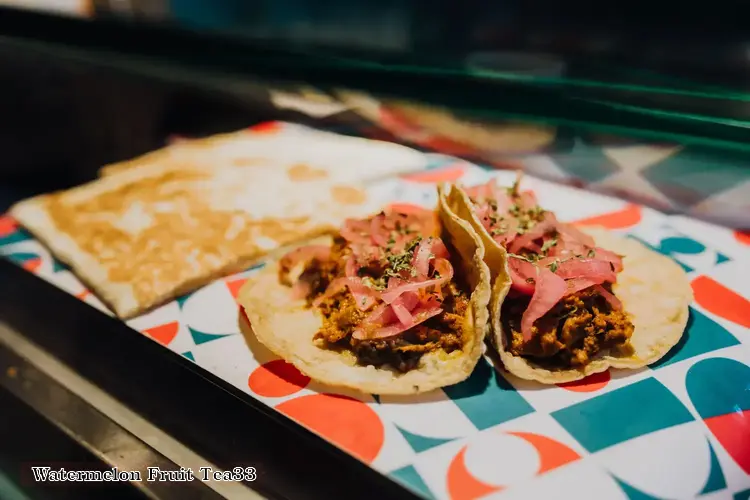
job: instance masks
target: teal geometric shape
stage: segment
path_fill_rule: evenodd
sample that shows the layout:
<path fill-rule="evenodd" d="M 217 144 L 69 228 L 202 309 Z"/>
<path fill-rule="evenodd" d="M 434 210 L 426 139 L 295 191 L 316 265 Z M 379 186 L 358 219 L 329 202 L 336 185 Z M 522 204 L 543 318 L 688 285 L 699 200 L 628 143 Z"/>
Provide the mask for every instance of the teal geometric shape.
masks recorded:
<path fill-rule="evenodd" d="M 716 253 L 717 255 L 717 259 L 716 263 L 717 265 L 722 263 L 731 261 L 731 259 L 723 254 L 717 251 Z"/>
<path fill-rule="evenodd" d="M 191 360 L 191 361 L 195 362 L 195 358 L 192 352 L 191 351 L 187 351 L 183 353 L 182 352 L 182 356 L 186 357 L 186 358 Z"/>
<path fill-rule="evenodd" d="M 486 359 L 482 358 L 469 378 L 461 383 L 443 388 L 444 391 L 478 429 L 482 430 L 534 412 L 534 408 L 494 369 Z"/>
<path fill-rule="evenodd" d="M 232 335 L 233 334 L 209 334 L 196 330 L 192 328 L 188 327 L 191 334 L 193 340 L 196 345 L 200 345 L 208 342 Z"/>
<path fill-rule="evenodd" d="M 12 253 L 6 256 L 13 262 L 18 265 L 21 265 L 27 261 L 40 258 L 40 256 L 36 254 L 28 253 Z"/>
<path fill-rule="evenodd" d="M 564 172 L 578 178 L 588 182 L 598 182 L 612 175 L 621 171 L 621 167 L 611 160 L 603 151 L 601 147 L 588 145 L 579 139 L 576 139 L 573 146 L 571 153 L 555 155 L 554 160 Z"/>
<path fill-rule="evenodd" d="M 629 500 L 661 500 L 661 498 L 650 495 L 639 490 L 625 482 L 613 476 L 613 477 L 617 483 L 626 495 Z"/>
<path fill-rule="evenodd" d="M 16 243 L 18 243 L 32 239 L 32 235 L 24 230 L 20 229 L 12 233 L 1 237 L 0 238 L 0 247 Z"/>
<path fill-rule="evenodd" d="M 665 241 L 669 240 L 670 238 L 661 242 L 659 246 L 655 246 L 635 236 L 631 235 L 626 236 L 639 242 L 648 248 L 654 251 L 662 254 L 670 258 L 679 265 L 681 266 L 686 273 L 690 273 L 695 269 L 683 263 L 674 257 L 671 253 L 674 249 L 664 248 L 663 246 Z"/>
<path fill-rule="evenodd" d="M 453 440 L 453 438 L 436 438 L 423 436 L 411 433 L 397 426 L 395 427 L 398 429 L 415 452 L 419 453 L 435 447 Z"/>
<path fill-rule="evenodd" d="M 733 496 L 733 500 L 750 500 L 750 489 L 748 489 L 735 493 Z"/>
<path fill-rule="evenodd" d="M 422 478 L 413 466 L 410 465 L 392 472 L 389 475 L 412 490 L 419 495 L 429 500 L 433 500 L 435 498 Z"/>
<path fill-rule="evenodd" d="M 53 272 L 70 271 L 70 267 L 63 263 L 55 259 L 53 259 Z"/>
<path fill-rule="evenodd" d="M 715 452 L 710 442 L 708 442 L 711 456 L 710 473 L 707 481 L 703 489 L 700 494 L 705 494 L 710 493 L 724 489 L 727 485 L 722 469 Z"/>
<path fill-rule="evenodd" d="M 694 205 L 711 196 L 731 189 L 750 179 L 750 171 L 747 167 L 747 155 L 736 154 L 729 152 L 718 155 L 703 149 L 688 147 L 660 162 L 643 169 L 640 174 L 658 190 L 663 193 L 677 205 L 689 206 Z"/>
<path fill-rule="evenodd" d="M 427 164 L 424 170 L 433 170 L 449 166 L 457 162 L 454 158 L 438 155 L 427 155 Z"/>
<path fill-rule="evenodd" d="M 686 375 L 685 386 L 691 401 L 700 416 L 704 420 L 732 413 L 739 413 L 750 410 L 750 367 L 740 362 L 725 358 L 710 358 L 698 362 L 689 369 Z"/>
<path fill-rule="evenodd" d="M 192 293 L 188 293 L 188 294 L 175 298 L 178 305 L 179 306 L 181 310 L 187 300 L 191 297 Z"/>
<path fill-rule="evenodd" d="M 740 344 L 739 340 L 723 327 L 695 309 L 690 306 L 688 320 L 685 331 L 677 345 L 671 349 L 667 355 L 651 365 L 651 369 L 658 369 L 693 357 L 720 349 Z"/>
<path fill-rule="evenodd" d="M 553 412 L 550 415 L 564 428 L 587 450 L 592 453 L 640 436 L 681 424 L 693 421 L 693 417 L 677 397 L 656 379 L 649 378 Z"/>

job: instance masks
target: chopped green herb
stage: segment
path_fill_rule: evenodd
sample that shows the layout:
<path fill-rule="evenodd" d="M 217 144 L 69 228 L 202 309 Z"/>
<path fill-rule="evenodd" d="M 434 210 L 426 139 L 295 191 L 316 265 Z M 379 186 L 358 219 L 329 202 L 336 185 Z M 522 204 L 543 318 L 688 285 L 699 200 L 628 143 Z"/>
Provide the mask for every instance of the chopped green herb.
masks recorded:
<path fill-rule="evenodd" d="M 494 236 L 506 233 L 508 228 L 506 224 L 501 224 L 491 230 L 491 234 Z"/>
<path fill-rule="evenodd" d="M 590 249 L 587 255 L 590 259 L 591 258 L 595 257 L 596 253 L 596 250 L 594 249 Z"/>
<path fill-rule="evenodd" d="M 544 242 L 541 248 L 541 252 L 545 253 L 551 248 L 557 244 L 557 239 L 555 238 L 551 238 Z"/>
<path fill-rule="evenodd" d="M 556 272 L 559 267 L 560 261 L 556 259 L 551 263 L 548 266 L 553 273 Z"/>
<path fill-rule="evenodd" d="M 529 257 L 522 255 L 518 254 L 508 253 L 508 256 L 512 257 L 529 262 L 533 262 Z"/>
<path fill-rule="evenodd" d="M 535 278 L 531 277 L 528 278 L 527 277 L 525 281 L 528 283 L 532 283 L 531 284 L 535 283 Z"/>

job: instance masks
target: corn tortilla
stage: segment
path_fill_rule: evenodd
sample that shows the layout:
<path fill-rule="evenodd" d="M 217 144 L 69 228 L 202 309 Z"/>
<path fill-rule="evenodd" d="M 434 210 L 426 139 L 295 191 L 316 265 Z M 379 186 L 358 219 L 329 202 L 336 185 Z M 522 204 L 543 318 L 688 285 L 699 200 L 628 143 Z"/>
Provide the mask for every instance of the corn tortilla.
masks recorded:
<path fill-rule="evenodd" d="M 492 284 L 490 311 L 492 330 L 489 337 L 506 369 L 518 377 L 547 384 L 553 384 L 576 381 L 592 374 L 606 371 L 609 367 L 634 369 L 650 365 L 664 356 L 680 341 L 686 326 L 693 294 L 688 277 L 679 265 L 669 258 L 649 249 L 637 241 L 617 236 L 602 228 L 586 228 L 582 230 L 591 235 L 598 246 L 622 255 L 624 267 L 612 289 L 623 304 L 624 310 L 629 313 L 635 328 L 630 341 L 634 351 L 631 356 L 616 356 L 605 351 L 598 354 L 590 363 L 579 369 L 546 369 L 526 358 L 513 355 L 506 351 L 507 338 L 502 329 L 500 318 L 501 306 L 511 286 L 506 250 L 494 241 L 473 212 L 468 195 L 459 186 L 452 186 L 449 191 L 443 191 L 444 202 L 457 216 L 470 222 L 485 246 L 485 261 L 490 269 Z"/>
<path fill-rule="evenodd" d="M 238 301 L 245 310 L 257 339 L 273 352 L 313 379 L 324 384 L 349 388 L 378 395 L 405 395 L 426 392 L 463 381 L 470 375 L 482 354 L 484 340 L 489 328 L 490 273 L 484 261 L 484 248 L 481 241 L 468 223 L 456 217 L 441 202 L 438 211 L 444 238 L 455 250 L 451 260 L 458 273 L 464 273 L 472 290 L 463 328 L 463 350 L 449 353 L 439 350 L 424 354 L 416 368 L 404 373 L 386 367 L 364 366 L 357 363 L 354 354 L 347 350 L 337 350 L 318 346 L 312 339 L 324 321 L 316 308 L 306 308 L 303 300 L 292 300 L 289 288 L 278 282 L 278 261 L 271 264 L 248 280 L 239 292 Z M 315 243 L 331 243 L 329 238 L 315 239 Z"/>

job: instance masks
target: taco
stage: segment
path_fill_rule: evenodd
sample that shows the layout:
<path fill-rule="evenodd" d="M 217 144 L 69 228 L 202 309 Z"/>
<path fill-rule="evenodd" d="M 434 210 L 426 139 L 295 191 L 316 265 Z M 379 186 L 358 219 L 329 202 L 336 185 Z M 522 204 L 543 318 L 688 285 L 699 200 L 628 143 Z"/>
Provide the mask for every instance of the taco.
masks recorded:
<path fill-rule="evenodd" d="M 680 340 L 688 319 L 688 305 L 693 298 L 687 275 L 674 261 L 647 248 L 635 240 L 618 237 L 603 229 L 582 230 L 557 220 L 554 214 L 540 207 L 533 192 L 519 190 L 520 175 L 511 188 L 501 188 L 493 180 L 483 185 L 467 188 L 454 186 L 445 195 L 445 204 L 460 217 L 470 221 L 485 245 L 485 259 L 491 271 L 493 284 L 490 312 L 493 333 L 490 339 L 506 369 L 516 376 L 545 383 L 571 382 L 610 368 L 636 368 L 648 365 L 663 357 Z"/>
<path fill-rule="evenodd" d="M 250 279 L 242 288 L 238 298 L 260 342 L 308 376 L 324 384 L 346 387 L 373 394 L 414 394 L 461 382 L 469 376 L 482 354 L 485 336 L 489 328 L 490 274 L 485 262 L 483 245 L 468 223 L 453 216 L 442 206 L 437 211 L 392 209 L 364 219 L 348 219 L 338 234 L 294 249 Z"/>

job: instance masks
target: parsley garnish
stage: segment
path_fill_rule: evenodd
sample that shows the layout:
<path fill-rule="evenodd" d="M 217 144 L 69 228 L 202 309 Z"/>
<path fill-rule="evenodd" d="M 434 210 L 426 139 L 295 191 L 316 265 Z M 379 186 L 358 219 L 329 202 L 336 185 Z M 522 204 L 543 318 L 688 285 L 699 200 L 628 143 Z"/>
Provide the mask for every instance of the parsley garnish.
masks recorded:
<path fill-rule="evenodd" d="M 555 238 L 551 238 L 543 243 L 542 248 L 541 246 L 541 251 L 546 254 L 546 253 L 549 249 L 557 244 L 557 239 Z"/>
<path fill-rule="evenodd" d="M 553 273 L 556 272 L 559 267 L 560 261 L 556 259 L 552 263 L 548 264 L 548 266 Z"/>
<path fill-rule="evenodd" d="M 591 258 L 595 257 L 596 253 L 596 250 L 594 249 L 590 249 L 587 255 L 587 257 Z"/>
<path fill-rule="evenodd" d="M 522 260 L 532 263 L 534 262 L 532 259 L 526 256 L 518 254 L 508 253 L 508 256 L 516 258 Z"/>

